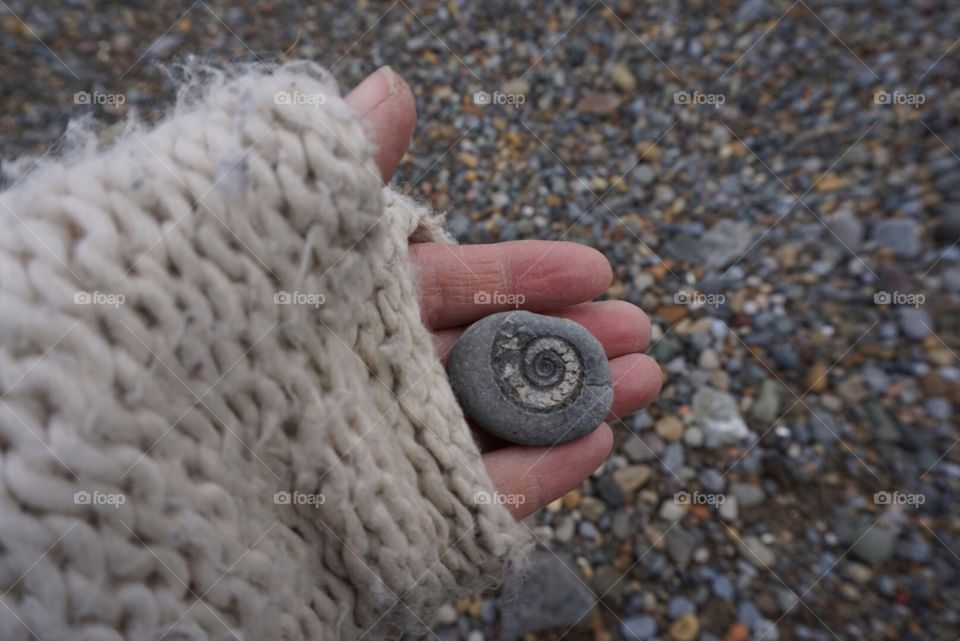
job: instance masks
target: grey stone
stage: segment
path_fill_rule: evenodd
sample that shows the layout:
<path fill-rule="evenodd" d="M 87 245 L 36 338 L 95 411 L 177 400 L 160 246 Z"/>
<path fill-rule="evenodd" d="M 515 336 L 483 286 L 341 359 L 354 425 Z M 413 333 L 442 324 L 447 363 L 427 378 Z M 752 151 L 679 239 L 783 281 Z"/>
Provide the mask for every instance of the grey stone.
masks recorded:
<path fill-rule="evenodd" d="M 766 496 L 762 488 L 748 483 L 732 483 L 728 491 L 738 501 L 740 505 L 746 508 L 753 507 L 761 504 L 765 500 Z"/>
<path fill-rule="evenodd" d="M 789 344 L 782 343 L 774 346 L 771 350 L 771 355 L 779 368 L 786 370 L 795 370 L 799 368 L 801 364 L 800 358 L 796 350 Z"/>
<path fill-rule="evenodd" d="M 646 442 L 643 438 L 632 435 L 629 435 L 622 447 L 624 454 L 633 462 L 647 462 L 655 459 L 655 454 L 651 447 Z"/>
<path fill-rule="evenodd" d="M 751 627 L 755 638 L 771 641 L 779 641 L 779 631 L 775 622 L 761 618 Z"/>
<path fill-rule="evenodd" d="M 724 477 L 719 471 L 714 468 L 703 468 L 699 474 L 698 479 L 703 488 L 707 491 L 717 493 L 722 492 L 726 484 Z"/>
<path fill-rule="evenodd" d="M 735 588 L 729 579 L 723 575 L 719 575 L 712 581 L 711 588 L 713 593 L 717 598 L 728 601 L 733 599 L 735 592 Z"/>
<path fill-rule="evenodd" d="M 676 442 L 670 444 L 666 447 L 662 461 L 662 465 L 667 473 L 677 474 L 685 461 L 685 451 L 682 443 Z"/>
<path fill-rule="evenodd" d="M 649 185 L 653 183 L 656 178 L 656 173 L 650 165 L 644 163 L 637 166 L 632 173 L 637 182 L 642 185 Z"/>
<path fill-rule="evenodd" d="M 570 516 L 563 516 L 554 528 L 554 538 L 561 543 L 569 543 L 573 538 L 575 530 L 575 522 Z"/>
<path fill-rule="evenodd" d="M 577 527 L 578 534 L 583 540 L 592 541 L 600 534 L 596 527 L 592 522 L 584 520 L 579 523 Z"/>
<path fill-rule="evenodd" d="M 766 545 L 761 542 L 759 538 L 752 536 L 746 536 L 739 540 L 737 545 L 740 551 L 741 557 L 749 563 L 760 568 L 771 568 L 775 561 L 775 555 Z"/>
<path fill-rule="evenodd" d="M 749 223 L 728 218 L 723 218 L 703 235 L 701 242 L 703 246 L 702 251 L 705 256 L 705 265 L 708 270 L 721 268 L 740 257 L 751 247 L 753 235 L 750 230 Z"/>
<path fill-rule="evenodd" d="M 672 620 L 674 620 L 686 614 L 696 612 L 696 606 L 691 600 L 682 595 L 678 595 L 671 598 L 667 606 L 667 617 Z"/>
<path fill-rule="evenodd" d="M 736 20 L 740 23 L 747 23 L 755 21 L 769 13 L 768 3 L 764 0 L 746 0 L 740 4 L 736 14 Z"/>
<path fill-rule="evenodd" d="M 611 532 L 616 539 L 623 540 L 627 539 L 633 531 L 630 520 L 630 515 L 623 511 L 617 511 L 612 520 L 611 527 Z"/>
<path fill-rule="evenodd" d="M 683 505 L 676 503 L 672 497 L 663 502 L 659 511 L 659 517 L 669 522 L 673 522 L 678 521 L 684 517 L 687 513 Z"/>
<path fill-rule="evenodd" d="M 598 479 L 594 486 L 596 492 L 604 502 L 611 506 L 615 507 L 622 506 L 626 500 L 626 496 L 620 486 L 614 479 L 612 474 L 605 474 Z"/>
<path fill-rule="evenodd" d="M 507 581 L 498 599 L 502 625 L 500 638 L 506 640 L 517 639 L 525 635 L 556 628 L 568 628 L 587 616 L 594 608 L 596 601 L 592 592 L 577 575 L 572 562 L 566 556 L 562 559 L 549 552 L 540 550 L 531 555 L 529 571 L 516 574 Z"/>
<path fill-rule="evenodd" d="M 761 618 L 761 613 L 752 601 L 742 601 L 737 608 L 737 620 L 749 628 L 752 628 Z"/>
<path fill-rule="evenodd" d="M 611 375 L 603 347 L 585 328 L 570 320 L 539 315 L 524 311 L 510 311 L 490 315 L 469 327 L 451 352 L 446 369 L 450 384 L 466 414 L 477 426 L 511 442 L 527 445 L 550 445 L 567 442 L 589 434 L 599 426 L 611 409 L 613 396 Z"/>
<path fill-rule="evenodd" d="M 927 337 L 934 328 L 934 322 L 930 315 L 924 308 L 905 306 L 897 308 L 897 314 L 901 332 L 908 338 L 912 340 L 921 340 Z"/>
<path fill-rule="evenodd" d="M 751 409 L 752 416 L 757 419 L 765 429 L 771 425 L 779 418 L 781 399 L 780 393 L 782 386 L 779 382 L 773 379 L 767 379 L 762 384 L 758 395 Z"/>
<path fill-rule="evenodd" d="M 682 568 L 686 567 L 690 561 L 694 546 L 694 540 L 692 536 L 684 530 L 679 528 L 675 528 L 666 535 L 666 543 L 667 553 L 671 560 L 678 566 Z"/>
<path fill-rule="evenodd" d="M 650 414 L 646 409 L 643 409 L 633 414 L 630 420 L 630 428 L 635 432 L 643 431 L 653 425 L 653 420 Z"/>
<path fill-rule="evenodd" d="M 828 227 L 833 233 L 828 236 L 830 240 L 844 245 L 852 251 L 857 252 L 860 248 L 863 240 L 864 232 L 863 225 L 861 221 L 853 215 L 849 213 L 839 213 L 828 220 Z"/>
<path fill-rule="evenodd" d="M 735 496 L 724 497 L 726 500 L 718 506 L 718 513 L 721 518 L 728 522 L 735 522 L 739 515 L 739 503 Z"/>
<path fill-rule="evenodd" d="M 627 618 L 621 622 L 620 631 L 623 638 L 627 641 L 648 641 L 656 634 L 657 630 L 656 620 L 652 617 L 648 615 L 640 615 Z"/>
<path fill-rule="evenodd" d="M 890 250 L 899 256 L 910 258 L 920 253 L 922 249 L 918 233 L 918 222 L 908 219 L 889 219 L 878 222 L 873 229 L 872 239 L 877 246 Z"/>
<path fill-rule="evenodd" d="M 705 254 L 702 243 L 698 239 L 687 236 L 680 237 L 671 239 L 664 245 L 664 251 L 666 255 L 680 262 L 695 264 L 705 261 Z"/>
<path fill-rule="evenodd" d="M 704 441 L 704 437 L 702 429 L 697 426 L 690 426 L 684 433 L 684 440 L 685 444 L 692 448 L 697 448 L 702 446 Z"/>
<path fill-rule="evenodd" d="M 731 395 L 708 387 L 701 387 L 693 397 L 693 408 L 695 422 L 703 428 L 705 436 L 705 445 L 709 448 L 732 444 L 747 436 L 748 430 L 739 413 L 736 401 Z"/>
<path fill-rule="evenodd" d="M 880 524 L 860 534 L 856 542 L 851 549 L 851 553 L 854 557 L 871 564 L 881 563 L 887 560 L 892 556 L 896 546 L 897 538 L 897 531 L 886 525 Z"/>
<path fill-rule="evenodd" d="M 927 414 L 933 418 L 940 420 L 948 420 L 951 416 L 953 412 L 952 404 L 948 399 L 941 397 L 930 397 L 924 403 L 924 407 Z"/>
<path fill-rule="evenodd" d="M 945 213 L 942 217 L 936 231 L 936 238 L 942 245 L 951 245 L 960 241 L 960 205 Z"/>

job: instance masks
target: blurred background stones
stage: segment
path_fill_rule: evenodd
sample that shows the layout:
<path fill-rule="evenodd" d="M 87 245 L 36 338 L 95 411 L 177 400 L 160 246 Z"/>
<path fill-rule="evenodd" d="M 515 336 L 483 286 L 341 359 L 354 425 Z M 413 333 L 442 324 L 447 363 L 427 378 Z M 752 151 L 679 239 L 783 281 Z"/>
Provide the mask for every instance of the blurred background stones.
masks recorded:
<path fill-rule="evenodd" d="M 615 424 L 616 450 L 590 480 L 526 522 L 543 544 L 523 582 L 443 607 L 430 639 L 476 641 L 553 639 L 706 641 L 871 639 L 956 640 L 960 634 L 960 451 L 954 406 L 960 402 L 958 299 L 960 292 L 960 94 L 960 6 L 945 0 L 782 1 L 528 2 L 124 2 L 9 0 L 0 10 L 1 156 L 11 158 L 62 147 L 68 121 L 93 116 L 104 122 L 100 139 L 108 142 L 131 114 L 154 120 L 171 101 L 177 62 L 194 56 L 216 63 L 310 57 L 329 67 L 345 88 L 387 62 L 407 79 L 417 95 L 420 122 L 396 182 L 449 214 L 450 230 L 464 243 L 540 238 L 586 242 L 607 254 L 617 276 L 608 296 L 642 305 L 656 323 L 652 348 L 667 377 L 661 401 Z M 30 164 L 5 162 L 8 182 Z"/>

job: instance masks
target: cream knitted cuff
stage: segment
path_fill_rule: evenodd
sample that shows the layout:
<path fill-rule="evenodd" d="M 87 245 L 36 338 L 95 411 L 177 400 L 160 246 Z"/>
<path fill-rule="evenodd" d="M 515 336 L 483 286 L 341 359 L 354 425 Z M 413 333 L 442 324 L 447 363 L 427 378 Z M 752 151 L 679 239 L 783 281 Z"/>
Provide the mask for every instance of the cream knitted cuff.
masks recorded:
<path fill-rule="evenodd" d="M 358 639 L 425 623 L 441 603 L 495 583 L 522 558 L 530 539 L 502 506 L 474 500 L 493 488 L 421 319 L 407 251 L 409 241 L 445 241 L 441 218 L 381 186 L 368 141 L 329 77 L 312 64 L 293 63 L 209 76 L 201 99 L 181 101 L 170 116 L 151 130 L 130 131 L 111 147 L 45 163 L 0 198 L 0 452 L 0 639 L 88 640 L 227 639 Z"/>

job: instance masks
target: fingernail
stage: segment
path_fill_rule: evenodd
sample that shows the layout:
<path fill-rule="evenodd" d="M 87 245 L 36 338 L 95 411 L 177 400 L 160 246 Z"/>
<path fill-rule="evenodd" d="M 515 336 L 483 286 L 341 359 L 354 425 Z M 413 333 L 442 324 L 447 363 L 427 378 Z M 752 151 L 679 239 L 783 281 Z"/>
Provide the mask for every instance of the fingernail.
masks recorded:
<path fill-rule="evenodd" d="M 388 66 L 383 66 L 362 81 L 349 95 L 349 101 L 361 116 L 366 114 L 373 110 L 394 94 L 396 89 L 398 75 Z"/>

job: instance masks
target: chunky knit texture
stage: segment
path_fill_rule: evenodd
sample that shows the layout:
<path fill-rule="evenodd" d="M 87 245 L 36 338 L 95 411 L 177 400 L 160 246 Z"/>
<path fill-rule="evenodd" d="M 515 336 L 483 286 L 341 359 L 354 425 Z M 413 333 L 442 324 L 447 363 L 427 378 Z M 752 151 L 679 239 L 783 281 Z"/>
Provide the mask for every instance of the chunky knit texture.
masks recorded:
<path fill-rule="evenodd" d="M 495 583 L 522 558 L 529 539 L 501 505 L 476 502 L 477 493 L 494 491 L 421 319 L 407 251 L 409 241 L 445 241 L 440 218 L 381 186 L 369 142 L 328 76 L 312 65 L 301 63 L 208 76 L 202 99 L 182 99 L 169 117 L 151 130 L 130 131 L 108 149 L 45 163 L 0 197 L 0 495 L 0 640 L 186 640 L 369 639 L 425 622 L 442 602 Z"/>

